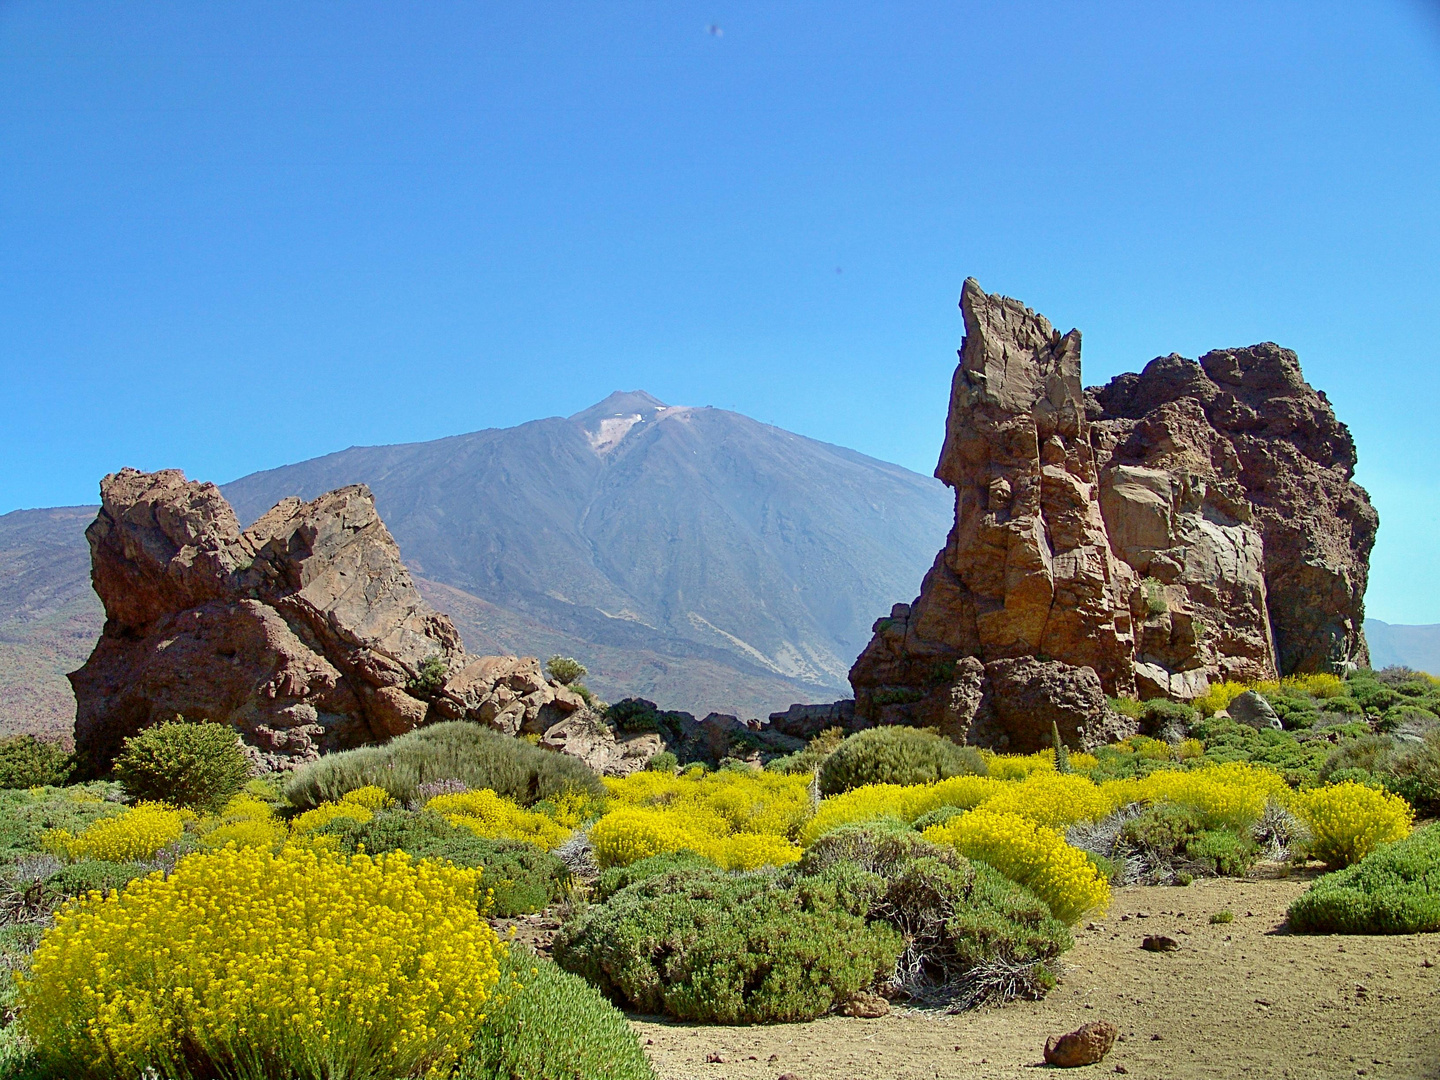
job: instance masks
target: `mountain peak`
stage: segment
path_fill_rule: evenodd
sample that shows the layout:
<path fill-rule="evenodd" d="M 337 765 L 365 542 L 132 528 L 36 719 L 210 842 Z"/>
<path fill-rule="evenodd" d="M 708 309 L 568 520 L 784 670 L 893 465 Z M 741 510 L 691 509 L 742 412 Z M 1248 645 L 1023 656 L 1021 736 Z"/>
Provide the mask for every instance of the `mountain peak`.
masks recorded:
<path fill-rule="evenodd" d="M 613 449 L 637 426 L 648 422 L 672 408 L 642 389 L 628 392 L 616 391 L 597 404 L 570 417 L 584 429 L 594 450 L 603 456 Z"/>
<path fill-rule="evenodd" d="M 648 419 L 656 410 L 668 408 L 666 404 L 644 390 L 615 391 L 598 403 L 569 417 L 588 429 L 599 420 L 621 416 L 639 415 L 643 419 Z"/>

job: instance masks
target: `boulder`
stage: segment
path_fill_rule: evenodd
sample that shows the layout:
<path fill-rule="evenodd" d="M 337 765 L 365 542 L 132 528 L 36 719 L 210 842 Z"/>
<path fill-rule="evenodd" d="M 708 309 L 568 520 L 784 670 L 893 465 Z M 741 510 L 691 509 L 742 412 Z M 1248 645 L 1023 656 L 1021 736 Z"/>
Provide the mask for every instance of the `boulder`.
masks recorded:
<path fill-rule="evenodd" d="M 1028 754 L 1052 747 L 1051 724 L 1057 727 L 1066 746 L 1087 749 L 1137 733 L 1138 723 L 1111 711 L 1097 674 L 1093 669 L 1028 658 L 994 661 L 983 667 L 989 690 L 984 709 L 968 732 L 966 742 L 999 752 Z"/>
<path fill-rule="evenodd" d="M 1047 1064 L 1059 1067 L 1076 1067 L 1089 1065 L 1101 1061 L 1113 1046 L 1118 1035 L 1118 1027 L 1107 1021 L 1098 1021 L 1084 1024 L 1077 1030 L 1061 1036 L 1052 1036 L 1047 1040 L 1044 1050 L 1044 1059 Z"/>
<path fill-rule="evenodd" d="M 423 602 L 365 486 L 342 487 L 308 503 L 289 497 L 245 531 L 215 485 L 188 481 L 177 469 L 148 474 L 127 468 L 101 482 L 102 507 L 86 534 L 92 551 L 92 580 L 107 614 L 104 630 L 85 666 L 69 675 L 77 698 L 76 751 L 84 773 L 101 774 L 129 735 L 177 715 L 233 725 L 258 768 L 287 769 L 324 753 L 388 739 L 436 719 L 470 719 L 509 733 L 546 731 L 585 707 L 580 696 L 545 677 L 536 658 L 467 656 L 452 622 Z"/>
<path fill-rule="evenodd" d="M 964 284 L 960 304 L 965 326 L 936 476 L 955 490 L 955 523 L 913 603 L 893 606 L 850 671 L 859 721 L 934 725 L 958 739 L 1016 737 L 994 709 L 991 664 L 1028 658 L 1094 674 L 1104 694 L 1192 700 L 1216 682 L 1345 669 L 1369 660 L 1363 636 L 1363 595 L 1378 518 L 1354 477 L 1355 445 L 1324 396 L 1306 384 L 1294 353 L 1271 344 L 1208 353 L 1197 362 L 1174 355 L 1153 360 L 1141 373 L 1121 375 L 1102 388 L 1081 389 L 1080 332 L 1060 333 L 1042 316 L 1011 299 L 984 293 L 972 278 Z M 1043 733 L 1028 732 L 1018 742 L 1040 745 Z"/>
<path fill-rule="evenodd" d="M 1260 694 L 1252 690 L 1247 690 L 1232 700 L 1226 711 L 1229 717 L 1238 723 L 1260 730 L 1267 729 L 1282 730 L 1283 726 L 1278 716 L 1267 700 Z"/>

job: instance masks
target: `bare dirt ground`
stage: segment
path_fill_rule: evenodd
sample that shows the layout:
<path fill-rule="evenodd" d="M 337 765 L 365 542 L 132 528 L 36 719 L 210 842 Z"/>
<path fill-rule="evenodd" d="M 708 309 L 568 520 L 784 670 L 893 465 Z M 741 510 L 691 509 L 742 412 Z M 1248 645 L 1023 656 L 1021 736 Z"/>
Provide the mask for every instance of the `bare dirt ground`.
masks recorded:
<path fill-rule="evenodd" d="M 923 1080 L 1030 1077 L 1043 1065 L 1044 1039 L 1101 1018 L 1118 1025 L 1122 1038 L 1101 1064 L 1074 1071 L 1078 1076 L 1122 1073 L 1149 1080 L 1250 1077 L 1303 1078 L 1317 1077 L 1440 1078 L 1440 934 L 1383 937 L 1291 935 L 1283 927 L 1287 905 L 1314 879 L 1311 873 L 1278 880 L 1200 880 L 1188 887 L 1117 888 L 1107 915 L 1078 930 L 1061 985 L 1042 1002 L 1019 1002 L 954 1016 L 900 1012 L 877 1020 L 830 1017 L 811 1023 L 748 1028 L 688 1026 L 636 1017 L 633 1024 L 663 1080 L 773 1080 L 788 1072 L 803 1080 Z M 1181 943 L 1176 952 L 1151 953 L 1139 947 L 1146 934 L 1165 934 Z M 1229 924 L 1211 925 L 1209 916 L 1228 909 L 1236 917 Z"/>

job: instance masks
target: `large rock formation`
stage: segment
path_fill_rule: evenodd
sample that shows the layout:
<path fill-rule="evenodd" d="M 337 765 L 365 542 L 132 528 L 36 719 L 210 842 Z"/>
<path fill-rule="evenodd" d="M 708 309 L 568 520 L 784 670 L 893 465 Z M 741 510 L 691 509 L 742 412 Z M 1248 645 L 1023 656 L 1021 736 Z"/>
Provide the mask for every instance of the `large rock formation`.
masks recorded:
<path fill-rule="evenodd" d="M 548 732 L 584 709 L 581 697 L 544 676 L 535 658 L 467 656 L 450 619 L 431 610 L 418 593 L 365 486 L 345 487 L 308 503 L 286 498 L 245 531 L 215 485 L 187 481 L 176 469 L 150 474 L 128 468 L 101 481 L 102 508 L 86 534 L 92 551 L 92 580 L 107 615 L 104 631 L 87 663 L 70 677 L 77 699 L 76 750 L 86 770 L 103 771 L 129 735 L 177 715 L 234 725 L 257 762 L 282 769 L 331 751 L 388 739 L 434 719 L 472 719 L 511 734 Z M 619 772 L 644 764 L 597 735 L 574 749 Z"/>
<path fill-rule="evenodd" d="M 953 382 L 945 441 L 935 475 L 955 490 L 956 522 L 913 604 L 895 606 L 850 672 L 858 715 L 873 722 L 931 723 L 957 738 L 1016 749 L 1040 745 L 1044 732 L 1008 723 L 1044 685 L 1060 686 L 1081 742 L 1107 729 L 1102 694 L 1193 698 L 1216 679 L 1254 679 L 1367 662 L 1362 623 L 1368 560 L 1378 521 L 1364 491 L 1354 483 L 1355 445 L 1327 401 L 1304 381 L 1295 354 L 1272 344 L 1209 353 L 1197 363 L 1177 356 L 1154 359 L 1141 374 L 1122 375 L 1102 389 L 1081 389 L 1079 331 L 1060 335 L 1044 317 L 1005 297 L 986 295 L 972 278 L 961 292 L 965 336 Z"/>

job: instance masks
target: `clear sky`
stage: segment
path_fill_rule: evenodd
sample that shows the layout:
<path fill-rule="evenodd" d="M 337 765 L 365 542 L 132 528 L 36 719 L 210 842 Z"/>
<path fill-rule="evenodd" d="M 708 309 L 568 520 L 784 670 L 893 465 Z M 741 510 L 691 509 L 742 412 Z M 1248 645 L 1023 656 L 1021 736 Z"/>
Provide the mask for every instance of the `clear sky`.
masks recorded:
<path fill-rule="evenodd" d="M 1370 614 L 1391 622 L 1440 623 L 1440 371 L 1440 14 L 1418 0 L 1221 4 L 707 3 L 0 3 L 0 509 L 95 502 L 98 477 L 127 464 L 218 481 L 353 445 L 419 440 L 576 411 L 617 389 L 644 388 L 672 404 L 714 404 L 928 473 L 934 466 L 961 325 L 955 303 L 965 275 L 1083 331 L 1086 380 L 1094 384 L 1160 355 L 1273 340 L 1291 347 L 1352 429 L 1382 522 L 1369 595 Z"/>

